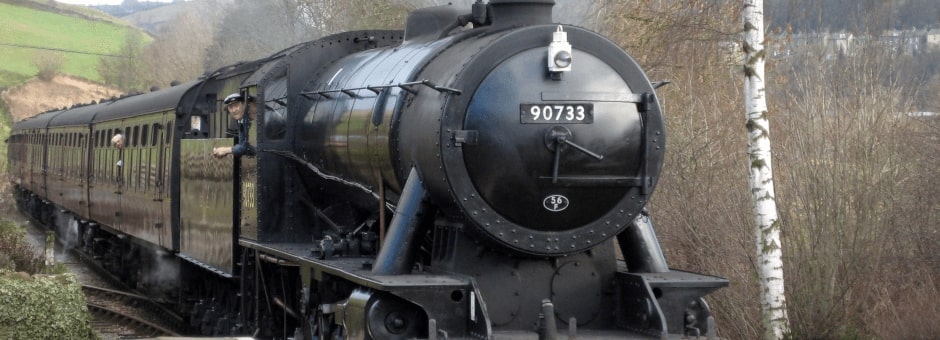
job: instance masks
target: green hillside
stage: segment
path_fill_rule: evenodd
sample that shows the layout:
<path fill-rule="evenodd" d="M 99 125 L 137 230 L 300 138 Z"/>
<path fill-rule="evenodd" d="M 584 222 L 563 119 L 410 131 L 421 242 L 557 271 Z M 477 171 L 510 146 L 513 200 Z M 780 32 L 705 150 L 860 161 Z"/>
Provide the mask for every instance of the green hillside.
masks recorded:
<path fill-rule="evenodd" d="M 0 88 L 15 86 L 32 77 L 36 76 L 39 70 L 36 62 L 42 58 L 53 58 L 61 61 L 60 72 L 96 81 L 102 81 L 96 69 L 100 58 L 107 58 L 118 53 L 127 33 L 137 29 L 118 23 L 100 12 L 76 6 L 60 5 L 51 6 L 46 2 L 30 1 L 0 0 Z"/>
<path fill-rule="evenodd" d="M 102 78 L 96 70 L 101 58 L 113 58 L 109 56 L 118 54 L 127 34 L 139 30 L 99 11 L 87 7 L 62 4 L 45 0 L 0 0 L 0 90 L 19 85 L 39 74 L 38 61 L 42 59 L 53 60 L 60 64 L 56 72 L 100 82 Z M 9 135 L 11 120 L 6 104 L 0 101 L 0 141 L 5 140 Z M 0 174 L 6 173 L 6 145 L 0 145 Z M 145 44 L 153 39 L 145 35 Z"/>

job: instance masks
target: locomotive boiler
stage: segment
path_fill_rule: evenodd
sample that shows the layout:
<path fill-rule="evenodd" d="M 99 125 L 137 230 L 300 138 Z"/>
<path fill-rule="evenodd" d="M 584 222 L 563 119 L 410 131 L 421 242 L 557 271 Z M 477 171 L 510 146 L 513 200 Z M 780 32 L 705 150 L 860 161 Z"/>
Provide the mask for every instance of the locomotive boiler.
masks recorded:
<path fill-rule="evenodd" d="M 722 278 L 669 269 L 644 208 L 659 179 L 665 146 L 663 115 L 652 84 L 634 60 L 606 37 L 582 28 L 552 23 L 553 0 L 492 0 L 467 9 L 444 5 L 411 12 L 404 31 L 356 31 L 337 34 L 288 48 L 265 58 L 216 69 L 198 80 L 163 90 L 44 114 L 16 124 L 8 142 L 20 209 L 47 223 L 72 228 L 82 250 L 97 257 L 125 281 L 188 314 L 194 331 L 206 334 L 247 334 L 272 338 L 427 339 L 582 338 L 628 338 L 714 335 L 715 328 L 703 295 L 728 284 Z M 211 157 L 212 147 L 231 145 L 234 123 L 225 113 L 220 99 L 235 92 L 254 99 L 258 114 L 247 131 L 256 154 L 233 159 Z M 128 136 L 127 146 L 118 149 L 107 142 L 116 132 Z"/>

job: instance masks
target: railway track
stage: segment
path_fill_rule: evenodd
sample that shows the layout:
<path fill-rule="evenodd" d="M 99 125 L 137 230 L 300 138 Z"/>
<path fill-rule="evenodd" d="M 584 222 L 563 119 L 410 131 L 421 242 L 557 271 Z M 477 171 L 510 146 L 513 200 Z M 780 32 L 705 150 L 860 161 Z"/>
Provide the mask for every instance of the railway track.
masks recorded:
<path fill-rule="evenodd" d="M 77 250 L 73 250 L 68 253 L 78 260 L 83 270 L 91 273 L 79 278 L 85 295 L 88 308 L 93 317 L 93 329 L 105 339 L 110 335 L 123 339 L 132 338 L 148 338 L 162 336 L 179 336 L 187 333 L 189 328 L 185 319 L 155 300 L 134 291 L 123 284 L 115 277 L 83 253 Z"/>
<path fill-rule="evenodd" d="M 97 333 L 115 334 L 123 338 L 130 338 L 137 337 L 146 338 L 162 336 L 180 336 L 180 334 L 161 326 L 139 318 L 125 311 L 110 308 L 105 306 L 92 303 L 87 303 L 88 308 L 93 317 L 93 327 Z"/>
<path fill-rule="evenodd" d="M 92 328 L 103 339 L 121 339 L 150 338 L 162 336 L 178 336 L 190 334 L 187 320 L 162 304 L 134 291 L 126 286 L 81 251 L 67 247 L 57 238 L 55 254 L 56 262 L 64 265 L 77 279 L 81 283 L 87 306 L 92 316 Z M 46 229 L 38 221 L 33 221 L 30 235 L 40 250 Z"/>
<path fill-rule="evenodd" d="M 96 329 L 99 333 L 112 334 L 119 334 L 122 338 L 133 337 L 180 336 L 182 330 L 186 329 L 184 320 L 179 315 L 147 297 L 137 294 L 124 291 L 87 285 L 83 284 L 82 289 L 85 294 L 88 308 L 92 314 Z"/>

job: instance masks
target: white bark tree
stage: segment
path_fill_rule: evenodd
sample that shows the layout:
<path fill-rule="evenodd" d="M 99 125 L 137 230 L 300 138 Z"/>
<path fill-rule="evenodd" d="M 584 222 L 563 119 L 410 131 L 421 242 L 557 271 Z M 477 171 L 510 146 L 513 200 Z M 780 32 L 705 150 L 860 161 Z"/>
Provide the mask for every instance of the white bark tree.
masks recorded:
<path fill-rule="evenodd" d="M 748 151 L 750 163 L 749 167 L 750 173 L 749 180 L 754 207 L 758 278 L 761 290 L 761 307 L 765 339 L 781 339 L 789 332 L 784 285 L 781 238 L 774 189 L 769 131 L 768 111 L 765 94 L 764 62 L 765 58 L 763 23 L 763 0 L 745 0 L 742 15 L 744 23 L 745 81 L 744 91 L 748 134 Z"/>

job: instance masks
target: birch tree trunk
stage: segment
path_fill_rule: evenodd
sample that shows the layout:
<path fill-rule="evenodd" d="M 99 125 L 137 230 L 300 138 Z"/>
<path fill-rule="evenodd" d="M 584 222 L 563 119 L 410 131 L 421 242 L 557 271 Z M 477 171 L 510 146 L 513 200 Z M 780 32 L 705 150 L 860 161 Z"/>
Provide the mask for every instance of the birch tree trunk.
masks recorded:
<path fill-rule="evenodd" d="M 763 44 L 763 0 L 744 0 L 743 17 L 744 24 L 745 80 L 744 92 L 747 119 L 749 166 L 750 173 L 749 181 L 754 207 L 758 278 L 762 294 L 761 305 L 765 339 L 782 339 L 789 331 L 785 300 L 782 258 L 782 248 L 774 190 L 769 133 L 769 125 L 764 82 L 764 59 L 766 54 Z"/>

